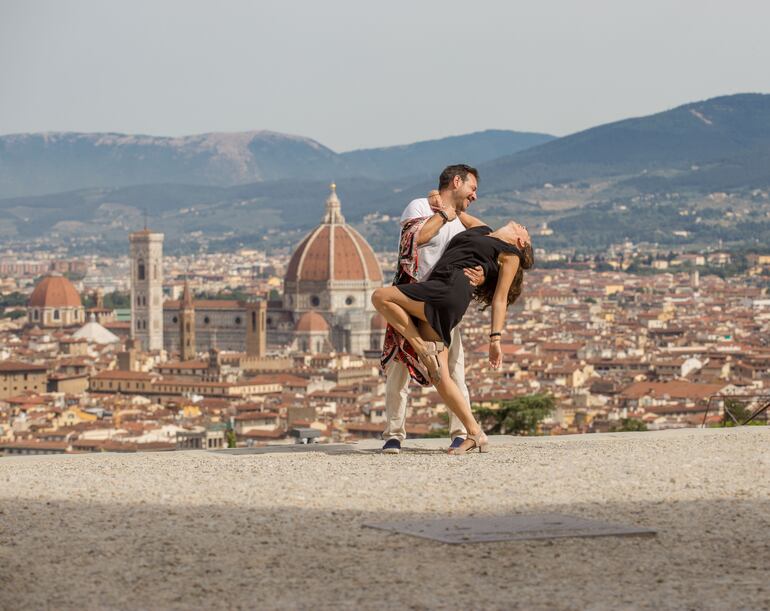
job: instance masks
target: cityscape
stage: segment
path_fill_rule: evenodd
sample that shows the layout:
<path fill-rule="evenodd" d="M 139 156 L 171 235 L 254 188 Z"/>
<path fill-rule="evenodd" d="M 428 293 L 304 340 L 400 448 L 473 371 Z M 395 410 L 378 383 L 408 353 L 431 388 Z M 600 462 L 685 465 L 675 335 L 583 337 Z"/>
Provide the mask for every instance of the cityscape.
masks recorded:
<path fill-rule="evenodd" d="M 4 306 L 0 338 L 0 449 L 5 455 L 113 451 L 135 452 L 196 448 L 250 447 L 272 444 L 347 442 L 381 436 L 385 422 L 384 379 L 379 362 L 386 321 L 369 304 L 371 291 L 393 275 L 397 252 L 375 253 L 344 217 L 333 184 L 318 224 L 289 256 L 251 249 L 191 256 L 164 256 L 162 234 L 146 229 L 127 234 L 125 256 L 58 259 L 53 253 L 2 254 L 0 269 Z M 549 435 L 714 426 L 724 423 L 726 400 L 747 414 L 767 399 L 770 376 L 770 253 L 748 255 L 745 272 L 732 275 L 719 274 L 735 262 L 730 251 L 674 253 L 624 242 L 600 257 L 539 251 L 541 266 L 528 275 L 523 301 L 508 315 L 503 336 L 504 367 L 493 371 L 485 360 L 489 314 L 472 305 L 463 324 L 467 379 L 474 408 L 494 409 L 519 397 L 544 394 L 553 398 L 553 410 L 526 434 Z M 447 436 L 448 411 L 434 388 L 411 385 L 406 434 L 411 437 Z"/>

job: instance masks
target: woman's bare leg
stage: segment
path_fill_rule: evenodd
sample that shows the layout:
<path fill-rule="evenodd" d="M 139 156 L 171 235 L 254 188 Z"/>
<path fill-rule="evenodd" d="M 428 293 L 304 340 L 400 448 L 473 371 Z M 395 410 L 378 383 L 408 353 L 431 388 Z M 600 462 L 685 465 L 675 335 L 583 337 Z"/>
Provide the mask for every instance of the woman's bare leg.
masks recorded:
<path fill-rule="evenodd" d="M 375 308 L 386 320 L 398 332 L 407 340 L 418 353 L 425 352 L 425 342 L 418 330 L 412 317 L 415 317 L 422 321 L 426 321 L 424 303 L 411 299 L 395 287 L 384 287 L 375 290 L 372 295 L 372 302 Z"/>
<path fill-rule="evenodd" d="M 438 392 L 448 407 L 460 420 L 465 427 L 468 434 L 475 436 L 481 432 L 481 427 L 474 417 L 470 407 L 459 388 L 449 375 L 443 376 L 439 383 L 435 385 Z M 448 351 L 442 351 L 438 356 L 443 371 L 448 371 Z M 473 447 L 474 443 L 471 441 L 466 444 L 468 448 Z"/>
<path fill-rule="evenodd" d="M 477 435 L 481 430 L 480 426 L 473 416 L 470 406 L 466 401 L 464 396 L 455 382 L 449 375 L 444 375 L 435 387 L 447 406 L 460 420 L 465 427 L 467 432 L 472 435 Z M 429 340 L 439 340 L 440 338 L 427 322 L 420 322 L 418 330 L 422 338 Z M 448 351 L 446 350 L 438 354 L 440 365 L 443 371 L 449 371 L 448 362 Z M 473 447 L 473 441 L 466 443 L 467 447 Z"/>

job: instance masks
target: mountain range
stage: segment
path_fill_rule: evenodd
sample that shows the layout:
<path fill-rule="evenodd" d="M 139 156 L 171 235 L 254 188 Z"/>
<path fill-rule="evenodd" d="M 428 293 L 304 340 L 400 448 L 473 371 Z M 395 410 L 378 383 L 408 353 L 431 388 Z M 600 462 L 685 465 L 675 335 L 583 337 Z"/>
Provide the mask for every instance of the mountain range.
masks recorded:
<path fill-rule="evenodd" d="M 618 121 L 559 138 L 541 134 L 492 130 L 396 147 L 337 153 L 311 139 L 266 132 L 163 138 L 109 134 L 24 134 L 0 137 L 0 234 L 8 238 L 49 236 L 124 243 L 126 231 L 140 224 L 145 210 L 153 225 L 181 244 L 197 235 L 227 247 L 243 243 L 289 246 L 320 219 L 329 181 L 336 180 L 345 216 L 356 223 L 375 247 L 392 247 L 392 222 L 364 216 L 372 213 L 397 214 L 410 199 L 434 187 L 436 174 L 447 163 L 463 161 L 479 166 L 481 178 L 476 212 L 492 224 L 513 216 L 529 223 L 549 223 L 554 233 L 538 239 L 542 245 L 590 245 L 600 248 L 624 239 L 667 243 L 770 239 L 768 192 L 770 185 L 770 94 L 737 94 L 688 104 L 648 116 Z"/>
<path fill-rule="evenodd" d="M 231 133 L 213 133 L 175 138 L 104 133 L 93 134 L 62 132 L 0 136 L 0 198 L 30 196 L 95 187 L 122 187 L 163 183 L 214 186 L 228 186 L 265 181 L 333 179 L 360 177 L 382 180 L 425 178 L 454 159 L 471 158 L 480 163 L 554 139 L 547 134 L 489 130 L 487 131 L 394 147 L 357 150 L 339 154 L 312 139 L 266 131 Z"/>

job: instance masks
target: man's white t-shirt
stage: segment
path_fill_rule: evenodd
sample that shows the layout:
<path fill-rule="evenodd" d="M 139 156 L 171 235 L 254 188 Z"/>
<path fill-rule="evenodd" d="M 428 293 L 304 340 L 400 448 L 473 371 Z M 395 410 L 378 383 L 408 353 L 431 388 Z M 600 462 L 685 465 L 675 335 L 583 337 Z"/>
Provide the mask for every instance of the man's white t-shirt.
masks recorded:
<path fill-rule="evenodd" d="M 419 253 L 418 266 L 416 272 L 417 280 L 420 281 L 427 277 L 445 250 L 450 240 L 459 233 L 466 230 L 460 219 L 456 218 L 444 224 L 430 241 L 418 247 Z M 400 219 L 401 225 L 410 219 L 428 217 L 434 215 L 427 198 L 418 198 L 410 202 L 405 209 Z"/>

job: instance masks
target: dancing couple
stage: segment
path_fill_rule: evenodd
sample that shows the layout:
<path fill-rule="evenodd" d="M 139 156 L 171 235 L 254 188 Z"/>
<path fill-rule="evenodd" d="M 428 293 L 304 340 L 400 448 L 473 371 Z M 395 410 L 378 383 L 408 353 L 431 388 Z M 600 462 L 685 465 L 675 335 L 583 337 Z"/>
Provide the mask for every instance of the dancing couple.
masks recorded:
<path fill-rule="evenodd" d="M 495 369 L 502 364 L 501 338 L 507 306 L 516 301 L 522 290 L 524 270 L 532 267 L 534 260 L 530 237 L 525 227 L 513 221 L 494 231 L 466 210 L 476 198 L 479 174 L 475 168 L 462 164 L 447 167 L 440 175 L 438 189 L 425 198 L 412 200 L 402 215 L 398 265 L 394 285 L 374 290 L 372 303 L 388 322 L 382 360 L 386 375 L 386 402 L 387 422 L 383 453 L 398 453 L 405 436 L 406 405 L 410 378 L 423 385 L 433 384 L 452 414 L 450 420 L 451 454 L 462 454 L 477 448 L 484 453 L 489 440 L 472 414 L 464 373 L 464 357 L 459 324 L 472 299 L 476 299 L 483 307 L 491 306 L 491 326 L 489 336 L 489 363 Z"/>

